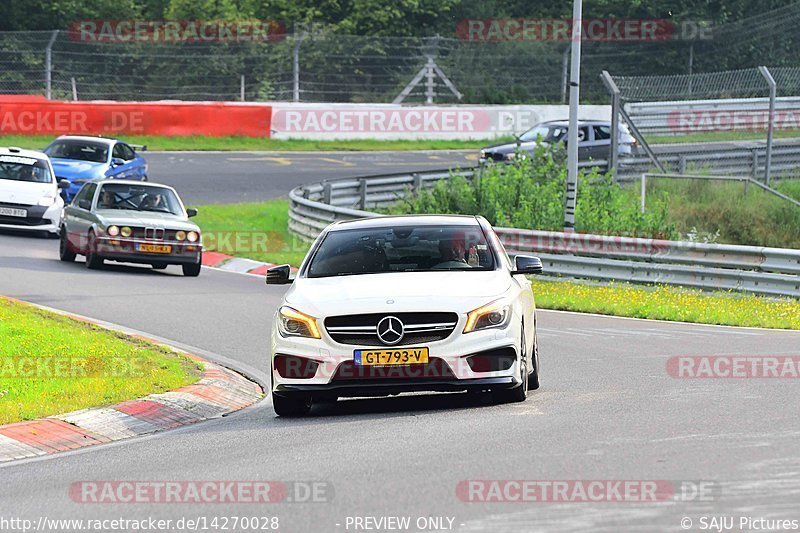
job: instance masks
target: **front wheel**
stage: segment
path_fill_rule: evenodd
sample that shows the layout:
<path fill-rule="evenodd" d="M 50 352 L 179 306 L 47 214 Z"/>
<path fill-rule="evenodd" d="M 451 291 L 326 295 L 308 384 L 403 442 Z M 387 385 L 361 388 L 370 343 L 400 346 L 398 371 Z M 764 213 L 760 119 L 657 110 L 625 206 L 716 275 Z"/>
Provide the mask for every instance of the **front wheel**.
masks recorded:
<path fill-rule="evenodd" d="M 520 348 L 519 369 L 519 375 L 520 383 L 516 386 L 510 389 L 501 389 L 494 391 L 494 396 L 498 403 L 513 403 L 522 402 L 527 399 L 529 387 L 529 377 L 526 346 L 524 332 L 523 332 Z"/>
<path fill-rule="evenodd" d="M 96 238 L 94 232 L 89 232 L 88 238 L 86 256 L 86 266 L 88 269 L 95 270 L 102 268 L 104 261 L 102 257 L 97 254 L 97 247 Z"/>
<path fill-rule="evenodd" d="M 312 404 L 312 399 L 310 395 L 298 394 L 277 394 L 273 391 L 272 396 L 274 409 L 277 415 L 281 417 L 301 417 L 309 414 Z"/>
<path fill-rule="evenodd" d="M 202 264 L 200 262 L 193 264 L 186 264 L 182 265 L 183 275 L 189 277 L 196 277 L 200 275 Z"/>
<path fill-rule="evenodd" d="M 73 251 L 71 246 L 68 241 L 67 233 L 65 229 L 61 229 L 59 252 L 60 260 L 64 262 L 73 262 L 75 259 L 77 254 Z"/>
<path fill-rule="evenodd" d="M 540 388 L 539 380 L 538 357 L 539 353 L 538 346 L 538 337 L 535 332 L 534 337 L 534 348 L 533 353 L 531 357 L 532 363 L 532 369 L 528 379 L 528 385 L 530 390 L 536 390 Z"/>

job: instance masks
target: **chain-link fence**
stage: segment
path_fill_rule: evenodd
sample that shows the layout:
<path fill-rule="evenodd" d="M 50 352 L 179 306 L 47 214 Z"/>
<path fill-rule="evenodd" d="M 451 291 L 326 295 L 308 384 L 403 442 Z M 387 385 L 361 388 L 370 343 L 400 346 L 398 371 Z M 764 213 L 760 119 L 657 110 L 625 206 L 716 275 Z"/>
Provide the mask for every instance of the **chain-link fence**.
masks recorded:
<path fill-rule="evenodd" d="M 264 42 L 212 42 L 94 41 L 81 34 L 64 32 L 0 32 L 0 93 L 42 94 L 61 99 L 152 100 L 156 99 L 336 102 L 393 102 L 403 93 L 405 102 L 465 103 L 486 104 L 562 103 L 566 101 L 569 39 L 522 40 L 480 39 L 441 37 L 366 37 L 317 32 L 275 36 Z M 734 23 L 714 27 L 707 35 L 637 40 L 585 40 L 582 46 L 582 102 L 606 103 L 609 97 L 598 76 L 602 70 L 646 84 L 633 90 L 628 84 L 631 100 L 705 98 L 763 96 L 763 83 L 749 70 L 747 79 L 702 72 L 746 69 L 769 59 L 773 73 L 782 92 L 800 95 L 795 70 L 800 42 L 800 2 Z M 657 78 L 648 83 L 642 76 L 681 74 L 662 86 Z M 431 62 L 440 70 L 412 83 Z"/>
<path fill-rule="evenodd" d="M 768 184 L 771 178 L 800 177 L 800 96 L 800 68 L 762 66 L 757 68 L 676 76 L 612 76 L 609 84 L 612 97 L 617 91 L 619 104 L 617 116 L 623 120 L 639 140 L 639 159 L 620 160 L 621 173 L 630 175 L 640 171 L 654 170 L 685 175 L 701 175 L 714 174 L 755 178 Z"/>

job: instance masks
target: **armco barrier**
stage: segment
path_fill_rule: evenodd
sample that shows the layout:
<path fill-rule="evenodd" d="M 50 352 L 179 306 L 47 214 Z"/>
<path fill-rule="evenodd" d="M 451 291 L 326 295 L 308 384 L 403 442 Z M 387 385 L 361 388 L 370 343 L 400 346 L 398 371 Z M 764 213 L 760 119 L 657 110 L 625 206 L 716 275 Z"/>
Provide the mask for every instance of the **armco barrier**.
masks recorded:
<path fill-rule="evenodd" d="M 734 290 L 768 295 L 800 297 L 800 250 L 645 239 L 623 237 L 565 233 L 497 227 L 496 232 L 511 255 L 536 254 L 543 260 L 546 274 L 579 278 L 679 285 L 707 289 Z M 398 201 L 411 191 L 429 186 L 452 175 L 473 176 L 476 168 L 451 172 L 445 170 L 330 180 L 298 187 L 290 192 L 289 229 L 303 239 L 312 240 L 329 224 L 335 221 L 379 216 L 365 209 L 386 206 Z"/>
<path fill-rule="evenodd" d="M 271 105 L 215 102 L 172 102 L 52 101 L 40 96 L 2 96 L 0 100 L 0 133 L 22 135 L 49 135 L 72 134 L 103 135 L 143 135 L 188 136 L 192 135 L 266 137 L 270 136 L 272 109 Z"/>

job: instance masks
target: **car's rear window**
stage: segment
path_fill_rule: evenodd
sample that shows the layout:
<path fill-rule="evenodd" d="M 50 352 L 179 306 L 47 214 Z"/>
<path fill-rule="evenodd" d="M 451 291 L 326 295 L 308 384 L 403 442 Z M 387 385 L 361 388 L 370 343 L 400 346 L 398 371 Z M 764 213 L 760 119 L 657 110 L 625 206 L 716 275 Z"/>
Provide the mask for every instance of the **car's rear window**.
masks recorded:
<path fill-rule="evenodd" d="M 53 179 L 46 161 L 38 159 L 15 155 L 0 155 L 0 180 L 6 180 L 39 183 L 52 183 Z"/>
<path fill-rule="evenodd" d="M 446 271 L 450 270 L 469 271 L 493 270 L 496 264 L 494 255 L 480 226 L 453 226 L 405 225 L 403 226 L 331 231 L 325 237 L 314 254 L 307 270 L 308 278 L 393 272 Z"/>

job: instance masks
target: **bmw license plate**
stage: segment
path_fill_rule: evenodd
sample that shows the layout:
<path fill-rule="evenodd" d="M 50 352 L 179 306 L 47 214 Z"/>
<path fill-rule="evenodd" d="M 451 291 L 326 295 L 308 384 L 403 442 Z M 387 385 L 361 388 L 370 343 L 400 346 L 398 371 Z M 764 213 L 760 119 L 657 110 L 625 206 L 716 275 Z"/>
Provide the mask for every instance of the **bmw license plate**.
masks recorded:
<path fill-rule="evenodd" d="M 0 215 L 23 218 L 27 218 L 27 211 L 24 209 L 19 209 L 0 207 Z"/>
<path fill-rule="evenodd" d="M 426 346 L 421 348 L 385 349 L 375 349 L 354 350 L 354 361 L 356 365 L 372 366 L 421 364 L 428 363 L 429 355 L 429 350 Z"/>
<path fill-rule="evenodd" d="M 163 254 L 167 254 L 171 253 L 172 249 L 171 245 L 163 245 L 141 244 L 137 244 L 136 248 L 138 252 L 148 253 Z"/>

